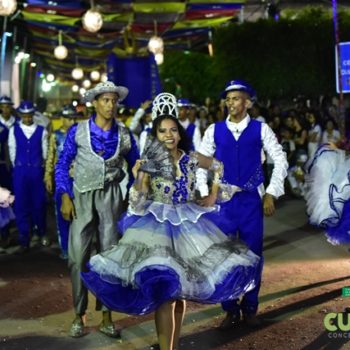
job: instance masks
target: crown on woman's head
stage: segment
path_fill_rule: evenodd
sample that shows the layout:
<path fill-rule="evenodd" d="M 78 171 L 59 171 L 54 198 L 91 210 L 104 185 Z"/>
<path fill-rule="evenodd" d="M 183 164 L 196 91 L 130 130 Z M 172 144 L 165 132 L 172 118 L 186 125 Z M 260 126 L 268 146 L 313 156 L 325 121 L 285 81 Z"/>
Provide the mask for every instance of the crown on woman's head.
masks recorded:
<path fill-rule="evenodd" d="M 152 120 L 154 120 L 158 117 L 164 115 L 169 115 L 175 118 L 178 118 L 178 112 L 177 101 L 174 95 L 173 95 L 169 93 L 159 93 L 153 101 L 152 114 Z"/>

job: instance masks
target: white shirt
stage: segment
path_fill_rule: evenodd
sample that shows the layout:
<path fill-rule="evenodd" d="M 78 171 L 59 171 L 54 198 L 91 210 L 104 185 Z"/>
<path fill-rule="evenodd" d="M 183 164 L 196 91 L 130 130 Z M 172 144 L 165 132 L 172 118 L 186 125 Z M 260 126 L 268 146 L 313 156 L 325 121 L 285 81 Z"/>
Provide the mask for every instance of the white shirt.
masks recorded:
<path fill-rule="evenodd" d="M 14 166 L 14 164 L 16 156 L 16 140 L 14 134 L 14 128 L 10 128 L 9 133 L 8 143 L 9 149 L 9 154 L 12 165 Z M 33 124 L 29 126 L 25 125 L 21 122 L 19 122 L 19 126 L 22 130 L 24 134 L 27 139 L 30 139 L 33 134 L 35 131 L 38 125 L 34 123 Z M 48 137 L 48 133 L 45 127 L 42 136 L 42 153 L 43 159 L 47 159 Z"/>
<path fill-rule="evenodd" d="M 145 130 L 142 131 L 140 135 L 139 144 L 140 155 L 142 155 L 147 139 L 149 134 L 150 134 L 149 130 L 146 129 L 151 128 L 152 128 L 153 122 L 149 122 L 151 123 L 148 123 L 145 129 Z"/>
<path fill-rule="evenodd" d="M 266 121 L 264 117 L 263 116 L 259 116 L 255 119 L 258 121 L 265 123 Z"/>
<path fill-rule="evenodd" d="M 137 134 L 140 134 L 142 130 L 141 129 L 140 121 L 141 119 L 145 114 L 145 110 L 142 108 L 138 108 L 138 109 L 132 118 L 130 123 L 129 126 L 130 131 Z"/>
<path fill-rule="evenodd" d="M 313 142 L 311 142 L 312 143 L 316 143 L 318 145 L 320 143 L 322 134 L 322 130 L 320 125 L 316 124 L 314 125 L 313 125 L 309 131 L 309 135 L 312 134 L 316 133 L 316 140 Z M 309 142 L 310 144 L 310 140 Z"/>
<path fill-rule="evenodd" d="M 4 125 L 9 129 L 13 126 L 16 121 L 16 118 L 13 116 L 9 116 L 11 117 L 7 120 L 5 120 L 2 116 L 1 114 L 0 116 L 0 122 Z"/>
<path fill-rule="evenodd" d="M 285 152 L 283 151 L 282 147 L 278 142 L 277 138 L 271 128 L 265 123 L 261 123 L 261 138 L 263 146 L 263 150 L 273 159 L 274 167 L 270 182 L 266 190 L 266 192 L 277 198 L 284 194 L 284 180 L 287 175 L 288 164 Z M 216 149 L 214 137 L 215 124 L 211 124 L 205 132 L 201 145 L 197 152 L 199 152 L 206 156 L 213 156 Z M 243 120 L 238 123 L 231 122 L 227 116 L 226 123 L 228 129 L 232 132 L 233 136 L 237 141 L 242 133 L 246 128 L 251 119 L 248 114 Z M 202 197 L 207 196 L 209 192 L 207 184 L 207 171 L 203 169 L 197 169 L 197 187 L 200 192 Z M 262 183 L 258 189 L 260 196 L 262 197 L 265 191 Z"/>
<path fill-rule="evenodd" d="M 328 134 L 327 130 L 324 131 L 322 137 L 322 143 L 327 143 L 332 142 L 334 143 L 340 140 L 340 132 L 338 130 L 334 129 L 332 132 L 332 134 Z"/>
<path fill-rule="evenodd" d="M 198 150 L 201 144 L 201 134 L 199 129 L 198 126 L 195 126 L 194 133 L 192 138 L 192 142 L 195 150 Z M 183 127 L 186 130 L 190 123 L 189 119 L 185 119 L 187 120 L 181 121 L 179 120 L 180 123 Z"/>

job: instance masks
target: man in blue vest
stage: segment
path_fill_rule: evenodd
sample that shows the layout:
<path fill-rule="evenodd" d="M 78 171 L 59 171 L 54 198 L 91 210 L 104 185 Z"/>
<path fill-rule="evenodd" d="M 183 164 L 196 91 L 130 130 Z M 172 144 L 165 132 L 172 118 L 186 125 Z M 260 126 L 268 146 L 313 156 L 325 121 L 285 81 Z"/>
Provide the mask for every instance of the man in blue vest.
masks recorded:
<path fill-rule="evenodd" d="M 222 95 L 224 99 L 228 114 L 226 120 L 210 125 L 204 135 L 199 152 L 207 156 L 213 156 L 224 163 L 224 181 L 232 186 L 236 191 L 231 200 L 221 205 L 221 209 L 219 215 L 209 215 L 222 231 L 233 239 L 237 237 L 245 242 L 254 253 L 261 257 L 263 263 L 262 251 L 263 247 L 263 215 L 269 216 L 273 214 L 275 210 L 274 200 L 284 194 L 284 180 L 287 174 L 288 165 L 285 154 L 274 133 L 267 124 L 253 119 L 248 115 L 247 111 L 255 97 L 255 92 L 246 82 L 239 80 L 231 80 L 227 85 Z M 223 309 L 228 313 L 219 327 L 223 330 L 230 329 L 235 326 L 243 319 L 249 326 L 255 327 L 260 325 L 260 321 L 256 316 L 258 305 L 258 296 L 261 279 L 261 274 L 255 287 L 244 295 L 240 303 L 236 300 L 229 301 L 222 304 Z M 202 196 L 201 205 L 208 206 L 215 204 L 215 198 L 208 191 L 206 173 L 198 170 L 198 188 Z M 274 161 L 274 168 L 270 183 L 265 192 L 263 185 L 262 150 L 266 151 Z"/>
<path fill-rule="evenodd" d="M 43 127 L 36 124 L 33 119 L 35 111 L 35 107 L 31 101 L 22 101 L 17 110 L 20 116 L 21 121 L 10 128 L 8 142 L 10 158 L 13 166 L 13 191 L 16 199 L 14 205 L 14 209 L 19 236 L 20 249 L 16 253 L 24 253 L 28 251 L 30 242 L 30 234 L 33 228 L 36 227 L 36 232 L 43 245 L 47 242 L 46 229 L 46 193 L 44 183 L 44 164 L 47 153 L 47 132 Z"/>
<path fill-rule="evenodd" d="M 199 128 L 193 123 L 189 120 L 189 109 L 191 105 L 189 101 L 190 100 L 188 100 L 184 98 L 180 98 L 182 99 L 178 99 L 177 104 L 179 112 L 179 114 L 178 118 L 180 123 L 184 128 L 188 137 L 191 141 L 193 150 L 197 150 L 199 148 L 201 141 L 201 134 Z"/>

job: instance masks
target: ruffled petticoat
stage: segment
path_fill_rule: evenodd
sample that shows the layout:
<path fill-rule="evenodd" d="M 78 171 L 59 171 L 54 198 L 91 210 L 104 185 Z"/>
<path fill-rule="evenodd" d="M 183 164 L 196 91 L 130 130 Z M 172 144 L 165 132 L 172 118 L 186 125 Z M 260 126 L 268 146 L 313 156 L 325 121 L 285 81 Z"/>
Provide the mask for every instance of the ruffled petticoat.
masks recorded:
<path fill-rule="evenodd" d="M 344 150 L 334 149 L 330 148 L 327 144 L 318 149 L 313 159 L 308 166 L 306 180 L 306 192 L 305 197 L 307 204 L 307 212 L 309 216 L 309 220 L 311 224 L 317 225 L 326 230 L 326 235 L 329 242 L 333 244 L 341 244 L 350 243 L 350 158 L 346 156 Z"/>
<path fill-rule="evenodd" d="M 215 210 L 215 208 L 204 208 L 192 203 L 173 205 L 147 201 L 143 207 L 141 215 L 128 213 L 121 221 L 120 226 L 124 231 L 124 235 L 117 245 L 111 249 L 91 258 L 89 265 L 90 271 L 82 274 L 83 281 L 102 303 L 110 309 L 131 314 L 145 314 L 153 311 L 166 301 L 180 299 L 192 300 L 204 303 L 216 303 L 235 298 L 252 289 L 260 276 L 261 268 L 259 258 L 242 242 L 229 240 L 212 222 L 205 218 L 205 214 Z"/>

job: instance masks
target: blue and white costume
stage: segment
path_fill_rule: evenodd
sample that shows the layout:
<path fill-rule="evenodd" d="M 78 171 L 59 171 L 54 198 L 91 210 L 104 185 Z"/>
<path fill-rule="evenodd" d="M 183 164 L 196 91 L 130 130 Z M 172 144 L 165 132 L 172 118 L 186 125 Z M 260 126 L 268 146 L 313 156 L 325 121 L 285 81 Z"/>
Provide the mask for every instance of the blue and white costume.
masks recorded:
<path fill-rule="evenodd" d="M 314 157 L 307 165 L 307 173 L 305 178 L 306 188 L 305 198 L 307 203 L 307 211 L 310 223 L 319 226 L 325 230 L 328 241 L 333 244 L 343 244 L 350 243 L 350 157 L 346 154 L 344 150 L 336 149 L 328 144 L 323 144 L 317 151 Z"/>
<path fill-rule="evenodd" d="M 257 278 L 260 274 L 260 259 L 241 242 L 229 240 L 213 223 L 206 218 L 207 213 L 217 210 L 217 207 L 205 208 L 194 203 L 195 175 L 197 160 L 194 154 L 188 155 L 183 153 L 178 162 L 178 169 L 180 173 L 174 181 L 157 176 L 152 178 L 148 195 L 143 194 L 132 188 L 130 195 L 130 204 L 128 212 L 119 225 L 124 234 L 118 245 L 103 253 L 95 256 L 90 261 L 90 272 L 83 274 L 83 280 L 90 290 L 109 308 L 131 314 L 145 314 L 153 311 L 166 301 L 180 299 L 192 300 L 204 303 L 215 303 L 237 297 L 254 287 Z"/>
<path fill-rule="evenodd" d="M 44 161 L 47 155 L 47 132 L 43 127 L 36 124 L 26 125 L 21 122 L 16 124 L 10 129 L 8 142 L 10 157 L 13 167 L 13 189 L 16 200 L 14 204 L 14 208 L 19 235 L 19 242 L 22 247 L 29 247 L 30 233 L 33 226 L 36 226 L 39 236 L 44 236 L 46 232 L 46 192 L 44 184 Z M 32 114 L 35 110 L 31 102 L 23 101 L 18 109 L 20 113 L 28 113 Z"/>
<path fill-rule="evenodd" d="M 198 150 L 200 146 L 201 142 L 201 135 L 199 127 L 189 121 L 188 117 L 185 119 L 179 119 L 179 121 L 182 126 L 185 130 L 188 137 L 191 142 L 192 146 L 191 147 L 192 150 Z M 188 99 L 182 98 L 177 101 L 177 104 L 178 108 L 185 108 L 186 110 L 191 107 L 191 104 Z"/>
<path fill-rule="evenodd" d="M 207 216 L 227 235 L 233 238 L 237 236 L 257 255 L 263 260 L 262 254 L 263 244 L 263 208 L 261 199 L 264 193 L 262 165 L 261 157 L 263 148 L 274 161 L 274 168 L 270 182 L 266 192 L 277 198 L 284 194 L 284 180 L 287 175 L 288 165 L 285 154 L 274 133 L 268 125 L 252 119 L 247 115 L 238 123 L 231 122 L 229 115 L 226 120 L 209 126 L 204 135 L 199 152 L 206 156 L 213 156 L 224 163 L 224 175 L 223 180 L 234 188 L 236 192 L 230 200 L 222 204 L 219 214 L 214 213 Z M 258 295 L 260 287 L 260 276 L 254 289 L 245 294 L 239 306 L 237 300 L 226 301 L 222 305 L 224 310 L 230 313 L 238 314 L 240 310 L 245 314 L 256 314 L 258 306 Z M 208 196 L 207 175 L 205 170 L 199 168 L 197 172 L 198 188 L 202 197 Z M 235 81 L 231 81 L 226 91 L 237 90 Z M 237 83 L 238 89 L 249 92 L 247 87 Z"/>

